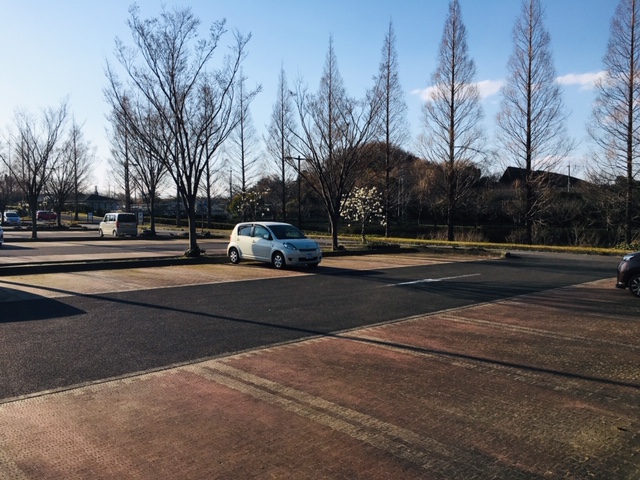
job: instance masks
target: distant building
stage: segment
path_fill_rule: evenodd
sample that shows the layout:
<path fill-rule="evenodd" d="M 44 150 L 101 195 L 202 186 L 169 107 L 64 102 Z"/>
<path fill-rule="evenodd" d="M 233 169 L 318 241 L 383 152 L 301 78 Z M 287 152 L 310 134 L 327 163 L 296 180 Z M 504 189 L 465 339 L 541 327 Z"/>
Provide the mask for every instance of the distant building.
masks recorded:
<path fill-rule="evenodd" d="M 541 170 L 532 172 L 534 180 L 556 189 L 572 189 L 586 183 L 585 181 L 578 178 L 562 174 Z M 505 187 L 511 187 L 524 184 L 526 179 L 526 169 L 515 167 L 507 167 L 499 181 L 499 183 Z"/>
<path fill-rule="evenodd" d="M 106 212 L 118 210 L 119 206 L 118 200 L 113 198 L 100 195 L 98 193 L 95 193 L 79 197 L 79 203 L 85 207 L 88 212 L 93 212 L 99 214 Z"/>

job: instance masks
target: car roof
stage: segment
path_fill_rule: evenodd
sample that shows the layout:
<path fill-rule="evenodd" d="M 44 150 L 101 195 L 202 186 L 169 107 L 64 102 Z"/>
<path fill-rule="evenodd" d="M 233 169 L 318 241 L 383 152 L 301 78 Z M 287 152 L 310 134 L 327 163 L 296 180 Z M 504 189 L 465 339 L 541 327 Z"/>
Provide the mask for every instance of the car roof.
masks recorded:
<path fill-rule="evenodd" d="M 265 226 L 275 226 L 277 225 L 294 226 L 291 224 L 283 222 L 267 221 L 248 221 L 246 222 L 242 222 L 237 224 L 238 226 L 241 225 L 248 225 L 257 224 Z"/>

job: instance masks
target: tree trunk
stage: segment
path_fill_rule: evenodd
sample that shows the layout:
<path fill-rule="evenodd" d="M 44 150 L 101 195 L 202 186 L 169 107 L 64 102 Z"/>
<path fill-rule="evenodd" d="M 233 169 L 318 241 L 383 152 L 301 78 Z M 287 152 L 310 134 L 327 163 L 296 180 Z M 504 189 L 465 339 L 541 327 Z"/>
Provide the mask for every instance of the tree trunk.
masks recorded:
<path fill-rule="evenodd" d="M 150 213 L 149 211 L 150 217 L 150 233 L 153 237 L 154 236 L 156 235 L 155 222 L 155 195 L 156 194 L 152 195 L 149 203 Z"/>
<path fill-rule="evenodd" d="M 201 252 L 197 242 L 197 228 L 195 211 L 195 207 L 192 205 L 187 214 L 188 216 L 189 243 L 189 247 L 185 254 L 186 256 L 191 257 L 199 257 L 201 254 Z"/>
<path fill-rule="evenodd" d="M 533 244 L 533 230 L 534 204 L 534 188 L 528 180 L 525 189 L 526 187 L 526 196 L 525 219 L 525 228 L 526 226 L 525 240 L 526 244 L 531 245 Z"/>
<path fill-rule="evenodd" d="M 37 239 L 37 200 L 31 199 L 30 200 L 30 208 L 32 220 L 31 233 L 31 239 Z"/>
<path fill-rule="evenodd" d="M 338 242 L 338 220 L 334 214 L 330 214 L 329 217 L 331 231 L 332 245 L 332 250 L 338 250 L 339 245 Z"/>

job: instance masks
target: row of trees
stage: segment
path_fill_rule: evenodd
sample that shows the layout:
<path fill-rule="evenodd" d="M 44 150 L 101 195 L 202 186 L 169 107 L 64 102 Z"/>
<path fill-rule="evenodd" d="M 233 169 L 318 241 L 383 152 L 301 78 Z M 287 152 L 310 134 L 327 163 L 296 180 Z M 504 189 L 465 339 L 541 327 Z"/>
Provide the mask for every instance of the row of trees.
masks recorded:
<path fill-rule="evenodd" d="M 114 130 L 125 145 L 126 166 L 132 158 L 147 158 L 160 165 L 175 184 L 190 221 L 190 252 L 198 254 L 195 232 L 195 205 L 200 185 L 210 186 L 210 176 L 231 166 L 215 164 L 223 154 L 238 159 L 234 169 L 240 188 L 239 209 L 254 202 L 249 173 L 257 158 L 248 107 L 260 88 L 247 89 L 241 66 L 249 38 L 235 33 L 235 47 L 216 70 L 209 63 L 224 31 L 224 22 L 213 24 L 210 39 L 196 41 L 198 22 L 188 10 L 163 11 L 159 19 L 141 21 L 134 7 L 129 24 L 133 34 L 133 49 L 117 41 L 117 58 L 128 80 L 122 84 L 112 67 L 108 69 L 109 87 L 106 95 L 113 107 Z M 513 45 L 497 123 L 497 151 L 489 147 L 482 128 L 483 114 L 459 2 L 452 0 L 444 26 L 437 66 L 431 77 L 430 98 L 425 102 L 418 156 L 440 174 L 419 180 L 431 187 L 427 195 L 444 199 L 448 240 L 453 240 L 461 212 L 477 186 L 477 175 L 470 175 L 471 170 L 481 172 L 500 161 L 524 169 L 525 177 L 519 184 L 521 201 L 512 204 L 512 217 L 520 219 L 525 229 L 524 242 L 533 242 L 535 226 L 546 219 L 553 201 L 540 170 L 551 171 L 572 151 L 575 143 L 566 135 L 566 114 L 553 62 L 550 38 L 544 24 L 544 9 L 540 0 L 524 0 L 513 30 Z M 286 219 L 292 174 L 321 200 L 331 228 L 333 248 L 338 248 L 338 226 L 353 192 L 372 186 L 371 171 L 382 172 L 381 193 L 385 230 L 389 233 L 400 164 L 408 158 L 401 148 L 408 139 L 404 94 L 399 82 L 394 30 L 391 23 L 384 40 L 379 71 L 363 99 L 351 98 L 344 86 L 331 38 L 318 91 L 312 92 L 300 80 L 291 88 L 281 67 L 276 100 L 264 142 L 278 172 L 271 191 L 277 191 L 280 219 Z M 635 221 L 633 195 L 636 175 L 638 87 L 638 0 L 621 0 L 613 20 L 605 61 L 606 73 L 596 86 L 598 94 L 589 131 L 600 150 L 594 151 L 593 176 L 609 175 L 609 186 L 619 177 L 622 166 L 626 194 L 625 239 L 631 244 Z"/>
<path fill-rule="evenodd" d="M 107 63 L 105 96 L 111 106 L 112 140 L 115 169 L 122 179 L 125 202 L 129 202 L 132 188 L 138 190 L 151 207 L 162 189 L 175 188 L 189 222 L 189 255 L 200 255 L 196 233 L 196 209 L 204 188 L 208 200 L 216 180 L 229 170 L 229 182 L 240 184 L 240 212 L 246 217 L 257 163 L 256 142 L 249 109 L 261 86 L 249 87 L 242 70 L 250 38 L 234 30 L 231 48 L 217 56 L 227 29 L 224 21 L 213 22 L 206 37 L 199 36 L 200 22 L 189 9 L 162 10 L 158 18 L 141 19 L 135 5 L 130 11 L 131 46 L 116 38 L 115 63 Z M 453 241 L 462 210 L 477 187 L 477 176 L 499 162 L 519 167 L 525 171 L 513 217 L 523 222 L 526 243 L 532 243 L 534 229 L 547 215 L 552 204 L 541 170 L 552 171 L 575 147 L 566 134 L 566 114 L 553 63 L 550 37 L 544 25 L 544 9 L 540 0 L 523 0 L 521 12 L 513 28 L 513 45 L 497 123 L 496 149 L 489 147 L 482 125 L 483 113 L 459 1 L 451 0 L 423 115 L 423 126 L 417 154 L 425 168 L 413 182 L 430 186 L 426 195 L 439 198 L 446 210 L 447 238 Z M 408 127 L 392 22 L 384 39 L 379 69 L 363 99 L 352 98 L 346 91 L 331 38 L 318 90 L 313 92 L 300 80 L 290 88 L 283 67 L 280 71 L 278 91 L 264 143 L 276 170 L 279 217 L 285 221 L 292 176 L 309 188 L 322 203 L 331 228 L 333 248 L 337 248 L 339 223 L 354 192 L 373 186 L 372 171 L 381 172 L 382 222 L 388 235 L 401 176 L 410 173 L 401 167 L 410 155 L 402 147 L 408 142 Z M 636 218 L 634 211 L 635 164 L 638 153 L 636 117 L 639 106 L 638 49 L 639 0 L 620 0 L 611 27 L 610 39 L 604 60 L 606 73 L 596 84 L 598 94 L 589 130 L 596 146 L 591 172 L 607 185 L 622 182 L 625 188 L 625 240 L 631 244 Z M 53 164 L 33 161 L 34 172 L 25 178 L 17 165 L 29 165 L 31 158 L 50 158 L 66 114 L 66 106 L 43 116 L 53 138 L 29 151 L 26 131 L 12 139 L 13 156 L 1 156 L 16 182 L 20 181 L 34 210 L 37 196 L 53 176 Z M 30 186 L 24 179 L 39 175 L 41 180 Z M 220 160 L 231 156 L 234 166 Z"/>
<path fill-rule="evenodd" d="M 392 151 L 392 157 L 401 159 L 391 172 L 391 212 L 384 209 L 385 162 L 385 146 L 383 142 L 369 144 L 363 153 L 369 157 L 366 186 L 356 186 L 350 196 L 344 199 L 341 215 L 342 231 L 361 233 L 364 242 L 365 231 L 381 235 L 390 230 L 392 236 L 447 240 L 449 231 L 447 220 L 450 212 L 447 185 L 447 171 L 444 163 L 432 163 L 402 150 Z M 559 174 L 538 172 L 535 179 L 540 197 L 545 199 L 545 206 L 541 207 L 531 232 L 533 243 L 557 245 L 574 245 L 607 247 L 626 245 L 624 227 L 626 187 L 624 177 L 612 182 L 601 181 L 594 183 Z M 524 215 L 526 211 L 525 170 L 509 168 L 501 175 L 486 175 L 476 166 L 471 165 L 458 173 L 459 180 L 469 186 L 457 204 L 457 224 L 454 230 L 455 240 L 525 243 L 527 238 Z M 293 178 L 287 182 L 286 216 L 291 219 L 297 217 L 298 224 L 307 229 L 326 231 L 326 213 L 319 197 L 305 181 L 299 185 Z M 281 219 L 280 202 L 280 180 L 275 174 L 261 179 L 250 189 L 246 197 L 251 199 L 250 218 Z M 640 210 L 640 198 L 634 198 L 633 209 Z M 385 220 L 387 211 L 393 223 L 389 230 Z M 236 192 L 232 206 L 239 202 L 241 195 Z"/>
<path fill-rule="evenodd" d="M 47 205 L 57 211 L 59 223 L 61 210 L 71 201 L 75 206 L 75 216 L 77 221 L 78 213 L 79 195 L 85 190 L 91 171 L 94 154 L 90 143 L 84 139 L 82 128 L 73 120 L 69 123 L 68 105 L 65 101 L 57 108 L 43 109 L 38 116 L 21 110 L 16 114 L 15 124 L 5 137 L 4 148 L 0 155 L 0 211 L 4 211 L 9 204 L 21 199 L 27 204 L 32 221 L 32 238 L 37 238 L 36 212 L 41 204 L 41 198 L 46 197 L 52 204 Z"/>

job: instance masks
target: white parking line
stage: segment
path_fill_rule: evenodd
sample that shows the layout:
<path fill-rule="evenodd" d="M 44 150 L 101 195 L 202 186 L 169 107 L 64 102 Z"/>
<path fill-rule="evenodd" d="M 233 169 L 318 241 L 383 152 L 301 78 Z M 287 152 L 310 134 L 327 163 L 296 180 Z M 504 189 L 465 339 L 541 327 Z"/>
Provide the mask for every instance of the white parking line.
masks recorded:
<path fill-rule="evenodd" d="M 417 284 L 424 283 L 429 283 L 438 282 L 455 279 L 472 277 L 482 275 L 478 273 L 473 274 L 469 274 L 457 276 L 439 278 L 435 279 L 431 278 L 427 279 L 422 279 L 418 280 L 386 285 L 389 286 L 400 286 Z"/>

